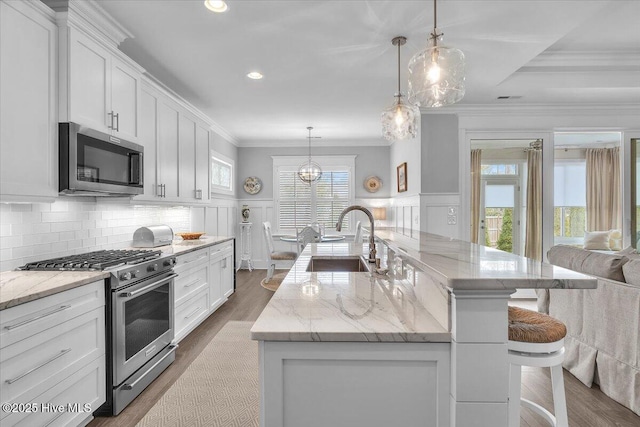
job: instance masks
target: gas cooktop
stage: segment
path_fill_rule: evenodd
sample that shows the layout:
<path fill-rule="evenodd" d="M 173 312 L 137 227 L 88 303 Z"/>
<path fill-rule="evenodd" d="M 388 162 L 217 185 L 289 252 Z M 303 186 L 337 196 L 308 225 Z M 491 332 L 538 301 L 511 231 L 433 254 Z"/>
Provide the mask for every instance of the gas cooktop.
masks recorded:
<path fill-rule="evenodd" d="M 17 269 L 22 270 L 57 271 L 100 271 L 124 265 L 133 265 L 157 258 L 163 253 L 159 250 L 155 251 L 145 250 L 101 250 L 82 254 L 74 255 L 40 261 L 29 263 Z"/>

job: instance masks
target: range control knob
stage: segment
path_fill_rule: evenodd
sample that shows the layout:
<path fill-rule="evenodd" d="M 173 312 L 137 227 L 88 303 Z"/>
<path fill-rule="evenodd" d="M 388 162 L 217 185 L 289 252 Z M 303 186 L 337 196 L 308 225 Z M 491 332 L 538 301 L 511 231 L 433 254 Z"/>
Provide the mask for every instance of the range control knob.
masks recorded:
<path fill-rule="evenodd" d="M 164 261 L 164 266 L 172 266 L 176 264 L 176 259 L 174 258 L 169 259 Z"/>
<path fill-rule="evenodd" d="M 158 271 L 158 264 L 156 263 L 153 264 L 148 266 L 147 271 L 152 272 Z"/>
<path fill-rule="evenodd" d="M 133 277 L 134 277 L 131 272 L 125 272 L 120 275 L 120 280 L 123 281 L 129 280 Z"/>
<path fill-rule="evenodd" d="M 139 270 L 135 270 L 131 272 L 131 277 L 134 278 L 139 277 L 137 276 L 141 273 L 140 272 Z"/>

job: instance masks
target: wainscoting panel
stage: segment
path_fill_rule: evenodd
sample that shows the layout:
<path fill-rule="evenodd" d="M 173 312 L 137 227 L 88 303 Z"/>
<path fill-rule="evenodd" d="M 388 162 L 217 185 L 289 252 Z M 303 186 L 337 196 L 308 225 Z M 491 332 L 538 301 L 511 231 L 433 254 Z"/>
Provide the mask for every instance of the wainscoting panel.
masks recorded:
<path fill-rule="evenodd" d="M 420 206 L 422 206 L 422 216 L 420 220 L 422 231 L 432 233 L 463 240 L 468 240 L 468 236 L 461 236 L 459 227 L 460 217 L 460 193 L 439 193 L 435 194 L 429 193 L 424 193 L 420 195 Z"/>
<path fill-rule="evenodd" d="M 391 198 L 391 206 L 389 210 L 391 214 L 391 221 L 390 221 L 396 232 L 411 238 L 418 238 L 419 236 L 421 216 L 420 215 L 420 195 L 416 195 L 412 196 Z"/>

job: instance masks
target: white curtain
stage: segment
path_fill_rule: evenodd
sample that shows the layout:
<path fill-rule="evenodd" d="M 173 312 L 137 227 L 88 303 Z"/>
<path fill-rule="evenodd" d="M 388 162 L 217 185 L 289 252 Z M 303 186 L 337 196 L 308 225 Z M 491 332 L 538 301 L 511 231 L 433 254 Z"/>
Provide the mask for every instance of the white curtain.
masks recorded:
<path fill-rule="evenodd" d="M 586 156 L 586 201 L 587 231 L 605 231 L 615 229 L 621 229 L 621 188 L 619 147 L 605 148 L 587 149 Z"/>
<path fill-rule="evenodd" d="M 480 203 L 481 172 L 481 149 L 471 150 L 471 243 L 478 243 L 479 239 Z"/>
<path fill-rule="evenodd" d="M 538 149 L 529 149 L 527 156 L 527 166 L 528 170 L 527 179 L 527 194 L 525 248 L 524 253 L 525 257 L 531 258 L 537 260 L 541 260 L 542 244 L 541 238 L 542 234 L 542 193 L 541 189 L 542 183 L 542 152 Z"/>

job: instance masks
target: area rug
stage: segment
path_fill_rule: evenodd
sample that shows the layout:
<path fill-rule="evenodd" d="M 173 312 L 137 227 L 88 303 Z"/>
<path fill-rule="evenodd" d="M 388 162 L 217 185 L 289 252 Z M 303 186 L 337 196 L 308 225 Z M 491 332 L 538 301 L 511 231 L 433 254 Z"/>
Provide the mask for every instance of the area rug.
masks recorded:
<path fill-rule="evenodd" d="M 259 426 L 258 343 L 250 339 L 250 328 L 254 322 L 229 321 L 197 357 L 181 376 L 168 390 L 137 425 L 137 427 L 183 427 L 187 426 L 220 427 L 244 427 Z"/>
<path fill-rule="evenodd" d="M 278 289 L 280 285 L 286 276 L 288 272 L 284 272 L 286 273 L 279 273 L 274 275 L 269 281 L 270 282 L 266 282 L 266 278 L 264 279 L 260 282 L 261 286 L 265 288 L 274 292 Z"/>

